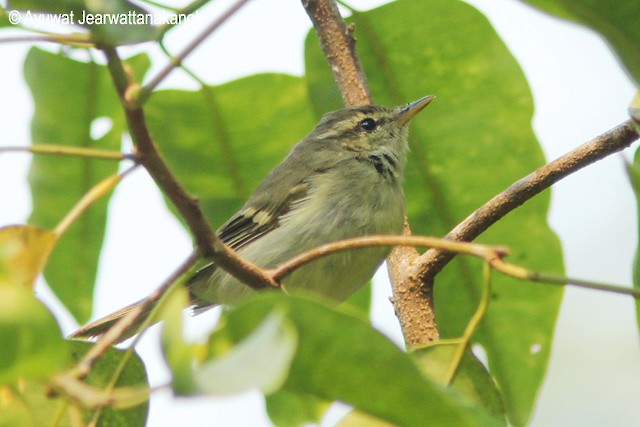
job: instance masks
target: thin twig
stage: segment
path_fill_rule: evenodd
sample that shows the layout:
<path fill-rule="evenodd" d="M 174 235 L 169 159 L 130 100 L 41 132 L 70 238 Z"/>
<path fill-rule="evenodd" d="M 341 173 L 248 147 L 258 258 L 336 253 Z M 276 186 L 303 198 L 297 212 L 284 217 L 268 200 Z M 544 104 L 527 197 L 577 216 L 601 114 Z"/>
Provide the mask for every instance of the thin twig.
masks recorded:
<path fill-rule="evenodd" d="M 520 266 L 506 262 L 503 258 L 509 254 L 508 248 L 501 246 L 492 246 L 478 243 L 454 241 L 430 236 L 386 235 L 372 235 L 341 240 L 319 246 L 304 252 L 284 262 L 267 272 L 274 280 L 279 281 L 303 265 L 335 252 L 375 246 L 404 246 L 437 248 L 442 251 L 454 254 L 462 254 L 474 256 L 483 259 L 491 268 L 508 276 L 523 280 L 555 285 L 569 285 L 631 296 L 640 300 L 640 289 L 601 283 L 546 273 L 532 271 Z"/>
<path fill-rule="evenodd" d="M 89 39 L 88 34 L 78 33 L 76 34 L 68 35 L 48 34 L 28 35 L 20 36 L 4 37 L 0 38 L 0 44 L 7 43 L 25 43 L 48 42 L 57 43 L 74 47 L 83 48 L 88 48 L 95 47 L 95 44 Z"/>
<path fill-rule="evenodd" d="M 282 263 L 275 268 L 269 271 L 274 280 L 280 280 L 298 268 L 316 259 L 334 252 L 374 246 L 403 246 L 436 247 L 444 251 L 470 255 L 482 258 L 488 263 L 492 262 L 494 258 L 506 256 L 509 252 L 507 248 L 467 242 L 456 242 L 428 236 L 384 235 L 371 235 L 342 240 L 322 245 L 302 253 Z"/>
<path fill-rule="evenodd" d="M 177 268 L 171 276 L 167 278 L 161 286 L 138 305 L 115 323 L 105 334 L 101 335 L 98 340 L 78 363 L 75 368 L 75 373 L 80 377 L 86 376 L 90 371 L 93 365 L 113 344 L 118 342 L 123 333 L 136 322 L 136 321 L 145 310 L 159 300 L 162 296 L 166 294 L 167 290 L 195 265 L 198 259 L 197 254 L 192 254 Z"/>
<path fill-rule="evenodd" d="M 113 175 L 106 178 L 101 181 L 89 190 L 74 206 L 56 226 L 54 230 L 54 233 L 58 239 L 75 221 L 79 216 L 97 200 L 113 189 L 121 180 L 137 167 L 137 164 L 119 174 Z"/>
<path fill-rule="evenodd" d="M 131 137 L 137 149 L 137 154 L 140 162 L 147 170 L 156 183 L 172 202 L 185 221 L 190 230 L 200 254 L 211 258 L 218 266 L 243 282 L 249 284 L 253 289 L 278 287 L 276 283 L 258 267 L 244 260 L 234 251 L 225 245 L 216 235 L 207 222 L 197 200 L 190 196 L 178 182 L 162 158 L 153 141 L 148 128 L 143 110 L 137 102 L 128 102 L 125 98 L 130 91 L 130 87 L 135 87 L 136 83 L 130 83 L 121 60 L 118 55 L 116 49 L 111 47 L 103 47 L 104 52 L 107 58 L 107 65 L 122 102 Z"/>
<path fill-rule="evenodd" d="M 563 178 L 575 172 L 588 165 L 626 148 L 639 138 L 632 121 L 628 120 L 611 130 L 597 137 L 555 160 L 541 167 L 532 173 L 516 182 L 475 211 L 446 235 L 445 239 L 460 241 L 471 241 L 507 214 Z M 413 266 L 413 273 L 423 281 L 430 281 L 456 254 L 435 249 L 431 249 L 421 256 Z"/>
<path fill-rule="evenodd" d="M 517 265 L 506 262 L 502 259 L 496 258 L 490 262 L 492 269 L 518 279 L 554 285 L 565 286 L 572 286 L 631 296 L 636 299 L 640 299 L 640 289 L 632 288 L 624 286 L 613 285 L 562 276 L 549 273 L 532 271 Z"/>
<path fill-rule="evenodd" d="M 118 161 L 125 160 L 135 160 L 135 154 L 123 153 L 118 151 L 92 148 L 51 144 L 33 144 L 28 146 L 18 146 L 0 147 L 0 154 L 4 152 L 28 152 L 34 154 L 40 154 L 66 156 L 77 157 L 90 158 L 102 160 L 114 160 Z"/>
<path fill-rule="evenodd" d="M 148 82 L 142 89 L 138 99 L 139 104 L 143 104 L 148 98 L 153 90 L 161 83 L 163 79 L 179 66 L 184 59 L 190 54 L 214 31 L 250 0 L 238 0 L 224 13 L 217 19 L 209 25 L 192 41 L 176 55 L 171 58 L 171 62 L 161 70 L 159 71 L 157 75 Z"/>
<path fill-rule="evenodd" d="M 167 6 L 162 6 L 158 5 L 158 7 L 163 7 L 167 9 L 172 11 L 176 15 L 180 15 L 182 14 L 186 15 L 190 15 L 194 13 L 209 2 L 209 0 L 196 0 L 191 3 L 181 8 L 171 8 Z M 161 26 L 159 31 L 162 37 L 170 30 L 180 24 L 174 24 L 167 22 Z M 150 4 L 149 0 L 146 1 Z"/>

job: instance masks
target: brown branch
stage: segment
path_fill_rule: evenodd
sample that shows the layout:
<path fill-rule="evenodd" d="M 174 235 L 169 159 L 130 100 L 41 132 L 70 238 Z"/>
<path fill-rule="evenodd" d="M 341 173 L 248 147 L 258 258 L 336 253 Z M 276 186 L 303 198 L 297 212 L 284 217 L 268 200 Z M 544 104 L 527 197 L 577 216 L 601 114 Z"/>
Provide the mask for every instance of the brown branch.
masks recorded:
<path fill-rule="evenodd" d="M 609 155 L 626 148 L 639 138 L 632 121 L 628 120 L 611 130 L 597 137 L 555 160 L 541 167 L 532 173 L 516 182 L 475 211 L 448 233 L 444 238 L 459 241 L 471 241 L 504 216 L 527 201 L 563 178 Z M 432 281 L 435 275 L 456 255 L 436 249 L 431 249 L 421 256 L 418 261 L 412 266 L 413 270 L 411 274 L 423 281 Z"/>
<path fill-rule="evenodd" d="M 347 106 L 373 103 L 373 101 L 364 72 L 356 51 L 353 35 L 353 27 L 348 27 L 340 15 L 335 0 L 302 0 L 303 5 L 313 24 L 321 47 L 331 69 L 337 85 Z M 415 337 L 420 337 L 416 342 L 436 340 L 439 336 L 435 319 L 432 294 L 432 285 L 426 286 L 415 277 L 408 275 L 411 266 L 420 255 L 413 246 L 402 246 L 394 249 L 387 259 L 393 294 L 393 302 L 407 345 L 412 348 Z M 403 232 L 406 236 L 412 234 L 405 216 L 405 226 Z"/>
<path fill-rule="evenodd" d="M 330 66 L 335 80 L 347 106 L 364 105 L 371 104 L 373 101 L 363 69 L 355 49 L 355 40 L 352 34 L 354 28 L 347 25 L 340 15 L 336 2 L 332 0 L 302 0 L 303 6 L 313 24 L 319 40 L 321 48 Z"/>
<path fill-rule="evenodd" d="M 405 342 L 409 349 L 439 340 L 439 334 L 435 314 L 435 304 L 433 291 L 434 281 L 424 282 L 415 276 L 413 267 L 420 255 L 414 247 L 399 246 L 394 248 L 387 259 L 387 263 L 392 290 L 392 301 L 396 315 L 399 321 Z M 411 235 L 411 230 L 406 216 L 403 232 L 404 235 Z"/>
<path fill-rule="evenodd" d="M 221 268 L 254 288 L 264 288 L 277 287 L 276 283 L 258 267 L 240 258 L 237 253 L 226 246 L 216 235 L 207 222 L 197 200 L 190 196 L 178 182 L 163 160 L 154 143 L 150 134 L 142 108 L 138 106 L 137 102 L 130 102 L 129 97 L 136 92 L 135 88 L 137 84 L 128 80 L 128 76 L 115 48 L 105 46 L 103 50 L 107 58 L 107 65 L 116 88 L 121 98 L 131 137 L 136 147 L 139 162 L 143 165 L 159 187 L 172 202 L 185 221 L 194 238 L 199 254 L 210 257 Z"/>

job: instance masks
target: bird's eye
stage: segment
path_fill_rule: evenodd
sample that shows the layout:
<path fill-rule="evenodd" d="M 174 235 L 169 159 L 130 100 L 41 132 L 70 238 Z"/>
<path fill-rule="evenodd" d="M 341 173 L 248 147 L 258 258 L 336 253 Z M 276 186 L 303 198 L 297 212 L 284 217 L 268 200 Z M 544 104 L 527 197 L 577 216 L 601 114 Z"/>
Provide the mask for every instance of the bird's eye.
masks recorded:
<path fill-rule="evenodd" d="M 363 130 L 369 132 L 373 131 L 377 126 L 377 124 L 375 120 L 371 118 L 365 118 L 359 123 L 359 127 Z"/>

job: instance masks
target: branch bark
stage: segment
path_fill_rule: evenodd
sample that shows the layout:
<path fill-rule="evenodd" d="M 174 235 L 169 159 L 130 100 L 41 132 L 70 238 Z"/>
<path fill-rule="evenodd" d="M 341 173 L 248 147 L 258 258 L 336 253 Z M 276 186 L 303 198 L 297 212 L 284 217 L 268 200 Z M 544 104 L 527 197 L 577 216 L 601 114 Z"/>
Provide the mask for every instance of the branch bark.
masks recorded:
<path fill-rule="evenodd" d="M 342 95 L 345 105 L 352 106 L 372 104 L 373 100 L 364 72 L 355 48 L 355 40 L 353 36 L 353 27 L 347 25 L 340 15 L 336 2 L 332 0 L 302 0 L 303 5 L 314 26 L 322 50 L 331 68 L 335 80 Z"/>

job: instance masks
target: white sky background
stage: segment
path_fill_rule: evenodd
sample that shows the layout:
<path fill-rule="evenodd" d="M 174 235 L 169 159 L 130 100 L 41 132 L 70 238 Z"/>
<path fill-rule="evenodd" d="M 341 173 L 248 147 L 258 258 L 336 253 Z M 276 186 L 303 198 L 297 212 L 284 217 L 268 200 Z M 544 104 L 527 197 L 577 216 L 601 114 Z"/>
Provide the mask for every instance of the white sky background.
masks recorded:
<path fill-rule="evenodd" d="M 511 0 L 469 0 L 487 14 L 524 69 L 535 97 L 536 111 L 533 124 L 548 159 L 553 159 L 625 120 L 634 88 L 602 41 L 588 30 L 547 17 Z M 551 363 L 533 420 L 533 426 L 597 425 L 640 426 L 640 351 L 632 299 L 593 291 L 568 288 L 557 328 Z M 623 169 L 622 157 L 630 158 L 635 148 L 594 165 L 554 185 L 550 223 L 562 239 L 568 275 L 619 284 L 631 284 L 631 266 L 636 244 L 636 206 Z M 110 205 L 108 231 L 99 271 L 96 316 L 104 315 L 150 293 L 189 254 L 190 240 L 166 210 L 157 190 L 143 171 L 137 171 L 117 189 Z M 303 39 L 311 24 L 298 1 L 257 0 L 246 6 L 196 51 L 187 64 L 213 85 L 260 71 L 277 71 L 299 75 L 303 73 Z M 214 399 L 173 400 L 165 391 L 152 401 L 149 426 L 198 425 L 253 426 L 269 425 L 259 393 Z M 0 124 L 7 139 L 0 141 L 0 146 L 28 144 L 33 104 L 22 77 L 22 64 L 28 48 L 26 44 L 1 44 L 0 51 L 3 63 L 0 69 Z M 25 223 L 31 208 L 26 176 L 30 157 L 24 153 L 0 154 L 0 225 Z M 377 282 L 374 304 L 374 324 L 399 343 L 400 333 L 388 300 L 389 286 Z M 139 346 L 154 386 L 166 383 L 169 374 L 159 361 L 152 333 Z M 178 70 L 165 81 L 163 87 L 197 88 L 196 84 Z M 192 26 L 173 36 L 168 46 L 176 53 L 195 32 Z M 217 315 L 212 313 L 188 321 L 194 334 Z M 354 0 L 349 3 L 364 9 L 383 1 Z M 207 8 L 222 10 L 232 2 L 227 0 L 219 0 Z M 52 300 L 42 282 L 37 289 L 44 300 Z M 70 332 L 75 326 L 67 317 L 64 321 L 65 332 Z M 153 63 L 162 65 L 166 62 L 158 55 Z"/>

